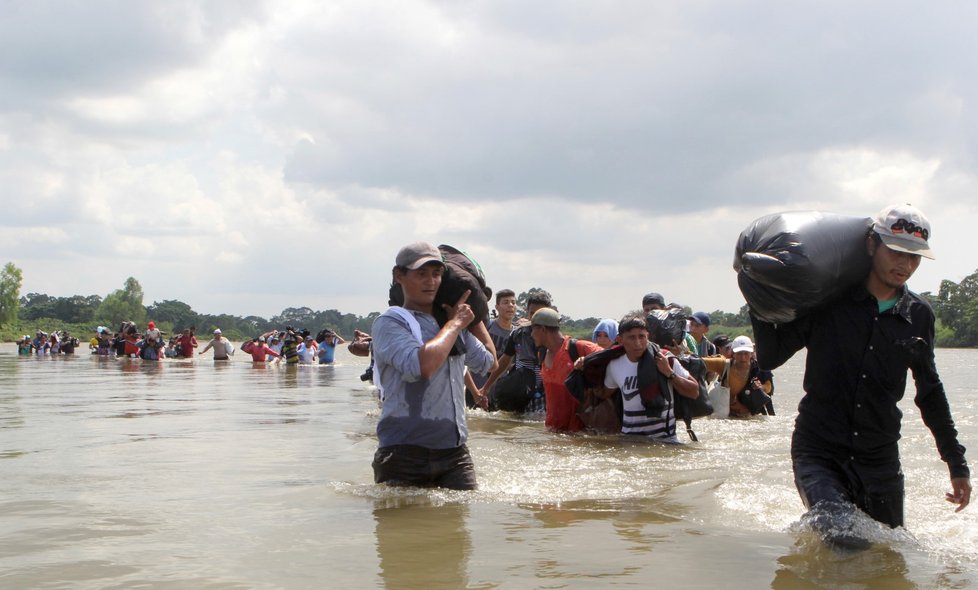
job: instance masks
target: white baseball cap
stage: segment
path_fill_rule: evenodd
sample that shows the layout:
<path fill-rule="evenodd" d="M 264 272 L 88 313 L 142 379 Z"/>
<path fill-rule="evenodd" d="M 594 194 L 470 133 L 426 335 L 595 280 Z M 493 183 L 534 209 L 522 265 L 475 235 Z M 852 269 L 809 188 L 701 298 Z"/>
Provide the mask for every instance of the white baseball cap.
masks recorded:
<path fill-rule="evenodd" d="M 732 352 L 754 352 L 754 345 L 750 338 L 746 336 L 738 336 L 731 342 Z"/>
<path fill-rule="evenodd" d="M 918 255 L 932 259 L 936 258 L 927 243 L 931 233 L 931 227 L 929 221 L 919 209 L 908 204 L 899 204 L 886 207 L 880 211 L 873 225 L 873 229 L 880 237 L 883 243 L 891 249 L 901 252 Z"/>

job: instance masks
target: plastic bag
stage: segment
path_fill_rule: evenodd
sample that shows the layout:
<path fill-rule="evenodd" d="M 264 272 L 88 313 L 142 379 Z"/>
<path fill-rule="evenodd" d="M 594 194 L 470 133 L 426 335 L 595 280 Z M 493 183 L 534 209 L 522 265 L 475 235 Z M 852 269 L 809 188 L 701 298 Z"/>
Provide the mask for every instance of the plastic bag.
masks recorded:
<path fill-rule="evenodd" d="M 489 316 L 489 299 L 493 292 L 485 283 L 485 279 L 480 267 L 471 265 L 472 260 L 466 255 L 445 245 L 439 245 L 445 260 L 445 272 L 443 276 L 441 285 L 435 299 L 435 308 L 441 310 L 441 304 L 454 305 L 466 290 L 471 291 L 466 301 L 471 308 L 475 316 L 472 323 L 487 320 Z"/>
<path fill-rule="evenodd" d="M 672 346 L 677 343 L 682 343 L 684 339 L 687 318 L 683 310 L 676 308 L 671 308 L 667 310 L 653 310 L 646 316 L 646 322 L 649 332 L 649 340 L 660 346 Z"/>
<path fill-rule="evenodd" d="M 505 375 L 498 380 L 493 390 L 493 403 L 499 410 L 524 413 L 532 400 L 536 387 L 536 377 L 534 371 L 527 367 L 513 368 Z"/>
<path fill-rule="evenodd" d="M 835 301 L 855 285 L 863 281 L 869 271 L 870 261 L 865 245 L 865 238 L 871 222 L 870 218 L 839 215 L 814 211 L 799 211 L 774 214 L 757 219 L 741 233 L 736 247 L 734 268 L 738 273 L 738 283 L 752 314 L 760 320 L 776 324 L 790 322 L 818 307 Z"/>
<path fill-rule="evenodd" d="M 700 393 L 696 399 L 689 398 L 679 395 L 675 396 L 675 414 L 677 418 L 683 420 L 689 429 L 689 422 L 693 419 L 712 415 L 714 411 L 708 385 L 706 381 L 706 368 L 701 357 L 687 356 L 679 359 L 682 365 L 698 383 Z"/>
<path fill-rule="evenodd" d="M 749 410 L 752 416 L 763 413 L 768 413 L 766 409 L 772 404 L 772 398 L 761 389 L 750 384 L 746 388 L 737 395 L 737 400 Z"/>

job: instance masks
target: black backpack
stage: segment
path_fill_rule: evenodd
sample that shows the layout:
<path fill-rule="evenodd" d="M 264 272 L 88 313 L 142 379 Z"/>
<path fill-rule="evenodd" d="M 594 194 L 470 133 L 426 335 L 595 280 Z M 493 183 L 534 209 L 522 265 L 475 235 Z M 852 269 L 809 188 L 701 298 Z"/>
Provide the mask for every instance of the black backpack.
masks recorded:
<path fill-rule="evenodd" d="M 674 397 L 674 409 L 677 420 L 681 419 L 686 426 L 687 434 L 695 443 L 698 439 L 691 427 L 691 422 L 695 418 L 713 415 L 714 410 L 710 396 L 706 386 L 706 376 L 707 370 L 702 358 L 693 356 L 679 357 L 680 363 L 691 375 L 697 382 L 700 391 L 696 399 L 688 398 L 677 393 Z"/>

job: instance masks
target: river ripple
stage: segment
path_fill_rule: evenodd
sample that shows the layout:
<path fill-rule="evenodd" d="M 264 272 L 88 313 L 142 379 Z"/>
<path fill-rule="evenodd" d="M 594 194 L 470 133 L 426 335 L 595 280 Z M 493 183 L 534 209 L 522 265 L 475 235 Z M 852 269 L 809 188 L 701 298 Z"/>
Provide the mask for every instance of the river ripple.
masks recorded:
<path fill-rule="evenodd" d="M 297 588 L 352 587 L 423 588 L 761 587 L 956 588 L 977 585 L 978 512 L 974 507 L 955 515 L 943 499 L 948 474 L 911 400 L 904 400 L 904 437 L 901 447 L 907 479 L 907 531 L 873 531 L 875 547 L 859 554 L 839 554 L 814 541 L 799 522 L 803 509 L 791 482 L 788 446 L 804 358 L 799 355 L 776 373 L 779 416 L 740 421 L 697 420 L 698 444 L 669 447 L 603 437 L 559 436 L 547 433 L 539 422 L 470 412 L 471 446 L 481 486 L 478 492 L 391 490 L 373 484 L 370 466 L 378 410 L 374 390 L 358 380 L 365 362 L 340 351 L 336 366 L 291 367 L 255 365 L 240 359 L 225 364 L 199 359 L 152 363 L 88 358 L 18 358 L 7 344 L 0 351 L 0 588 Z M 937 357 L 964 445 L 978 441 L 978 404 L 970 389 L 978 374 L 977 351 L 942 350 Z"/>

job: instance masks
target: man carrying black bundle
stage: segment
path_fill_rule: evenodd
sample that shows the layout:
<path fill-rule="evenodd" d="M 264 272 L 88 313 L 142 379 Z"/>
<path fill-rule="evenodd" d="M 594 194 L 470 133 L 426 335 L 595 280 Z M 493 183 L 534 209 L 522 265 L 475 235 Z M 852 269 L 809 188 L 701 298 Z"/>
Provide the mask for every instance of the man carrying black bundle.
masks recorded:
<path fill-rule="evenodd" d="M 434 315 L 434 304 L 445 270 L 441 252 L 433 245 L 419 242 L 403 247 L 396 257 L 392 278 L 404 297 L 402 306 L 392 306 L 374 321 L 372 329 L 372 348 L 375 361 L 374 382 L 382 389 L 382 412 L 377 427 L 379 446 L 373 459 L 374 481 L 391 485 L 476 489 L 474 466 L 466 444 L 468 434 L 463 379 L 465 367 L 483 374 L 493 366 L 496 355 L 468 330 L 470 325 L 481 326 L 467 300 L 470 293 L 466 291 L 452 306 L 444 305 L 445 324 L 440 326 Z"/>
<path fill-rule="evenodd" d="M 949 467 L 952 491 L 945 496 L 960 511 L 969 504 L 972 487 L 964 449 L 959 443 L 943 386 L 936 369 L 934 357 L 934 313 L 928 304 L 905 286 L 923 257 L 934 258 L 927 242 L 931 233 L 929 221 L 919 210 L 907 204 L 883 208 L 868 232 L 864 245 L 872 263 L 866 279 L 841 300 L 781 326 L 752 318 L 760 368 L 774 370 L 804 346 L 808 349 L 804 382 L 805 394 L 799 405 L 791 449 L 796 486 L 806 507 L 837 515 L 854 505 L 876 520 L 895 528 L 904 524 L 904 481 L 898 451 L 902 413 L 897 406 L 905 391 L 907 370 L 911 369 L 916 387 L 915 403 L 936 441 L 940 455 Z"/>

